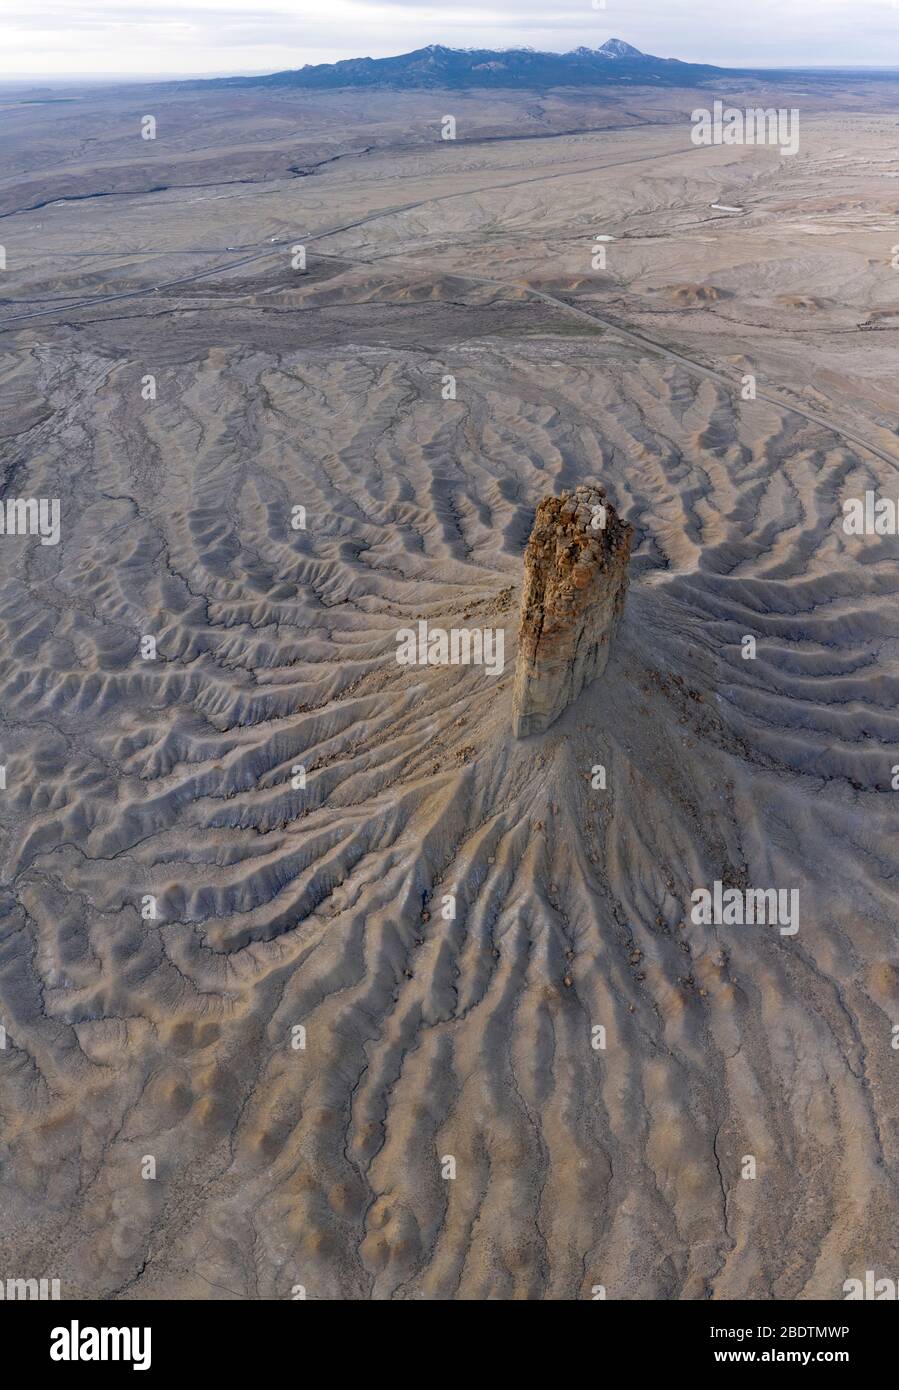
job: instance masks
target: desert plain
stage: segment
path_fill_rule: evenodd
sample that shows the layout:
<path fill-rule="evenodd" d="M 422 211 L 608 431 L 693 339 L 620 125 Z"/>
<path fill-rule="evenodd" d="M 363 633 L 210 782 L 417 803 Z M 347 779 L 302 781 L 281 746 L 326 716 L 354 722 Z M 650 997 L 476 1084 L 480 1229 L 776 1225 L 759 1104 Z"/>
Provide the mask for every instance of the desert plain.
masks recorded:
<path fill-rule="evenodd" d="M 899 500 L 896 351 L 899 328 L 899 84 L 809 80 L 801 88 L 531 93 L 73 90 L 65 100 L 0 93 L 0 376 L 2 497 L 60 499 L 60 543 L 0 536 L 0 1144 L 0 1275 L 59 1277 L 64 1296 L 87 1299 L 840 1299 L 847 1278 L 899 1272 L 899 1146 L 896 772 L 899 761 L 899 539 L 845 532 L 843 502 L 870 493 Z M 539 501 L 583 484 L 600 484 L 634 531 L 627 602 L 607 669 L 545 734 L 514 739 L 511 707 L 524 550 Z M 718 99 L 800 109 L 800 150 L 694 145 L 690 113 Z M 504 630 L 504 670 L 399 665 L 395 634 L 420 622 Z M 690 894 L 715 884 L 797 890 L 798 930 L 694 922 Z"/>

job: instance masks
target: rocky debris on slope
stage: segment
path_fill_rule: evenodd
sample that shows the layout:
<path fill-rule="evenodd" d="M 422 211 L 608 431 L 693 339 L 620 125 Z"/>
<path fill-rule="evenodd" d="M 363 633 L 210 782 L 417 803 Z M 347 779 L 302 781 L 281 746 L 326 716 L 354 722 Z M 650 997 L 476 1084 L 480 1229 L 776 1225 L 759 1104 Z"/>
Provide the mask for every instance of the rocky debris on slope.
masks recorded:
<path fill-rule="evenodd" d="M 539 505 L 525 555 L 525 576 L 513 701 L 513 733 L 519 738 L 545 731 L 607 666 L 611 640 L 624 606 L 633 528 L 619 518 L 600 487 L 583 485 L 558 497 L 546 497 Z"/>

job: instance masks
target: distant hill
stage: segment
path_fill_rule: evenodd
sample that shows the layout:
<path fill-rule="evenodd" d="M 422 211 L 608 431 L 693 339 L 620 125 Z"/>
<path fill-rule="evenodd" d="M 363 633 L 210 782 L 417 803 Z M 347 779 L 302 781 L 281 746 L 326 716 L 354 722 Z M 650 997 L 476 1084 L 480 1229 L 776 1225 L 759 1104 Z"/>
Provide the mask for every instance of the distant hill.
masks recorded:
<path fill-rule="evenodd" d="M 649 55 L 614 37 L 595 50 L 583 46 L 562 54 L 540 52 L 525 48 L 505 50 L 450 48 L 436 44 L 394 57 L 349 59 L 332 64 L 313 65 L 263 76 L 212 79 L 190 85 L 251 88 L 283 87 L 320 89 L 384 87 L 403 90 L 437 88 L 543 88 L 555 86 L 655 85 L 681 87 L 699 85 L 728 70 Z"/>

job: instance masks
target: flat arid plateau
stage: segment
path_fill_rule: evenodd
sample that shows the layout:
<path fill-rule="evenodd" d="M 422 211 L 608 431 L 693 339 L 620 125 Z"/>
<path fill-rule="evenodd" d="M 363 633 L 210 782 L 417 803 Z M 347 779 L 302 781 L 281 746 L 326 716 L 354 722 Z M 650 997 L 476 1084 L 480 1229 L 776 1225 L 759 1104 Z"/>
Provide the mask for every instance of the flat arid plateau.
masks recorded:
<path fill-rule="evenodd" d="M 60 544 L 0 536 L 0 1025 L 0 1273 L 59 1276 L 67 1298 L 588 1299 L 841 1299 L 846 1279 L 899 1272 L 895 767 L 899 764 L 899 541 L 844 530 L 845 499 L 899 496 L 895 333 L 899 327 L 899 87 L 859 83 L 821 93 L 726 92 L 729 102 L 801 108 L 801 149 L 694 146 L 689 114 L 720 91 L 539 94 L 122 92 L 2 111 L 6 171 L 0 182 L 0 371 L 3 496 L 61 499 Z M 597 483 L 634 530 L 628 599 L 607 670 L 545 734 L 514 739 L 511 707 L 524 548 L 541 498 Z M 419 623 L 503 630 L 504 670 L 398 665 L 396 634 Z M 712 885 L 798 890 L 798 930 L 694 922 L 690 895 Z"/>

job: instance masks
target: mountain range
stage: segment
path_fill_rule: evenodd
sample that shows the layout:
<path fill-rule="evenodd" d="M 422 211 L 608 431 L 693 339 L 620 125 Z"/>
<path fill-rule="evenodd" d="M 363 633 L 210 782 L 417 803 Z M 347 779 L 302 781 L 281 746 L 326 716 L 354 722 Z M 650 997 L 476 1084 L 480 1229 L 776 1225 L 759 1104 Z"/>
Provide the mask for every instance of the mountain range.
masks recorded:
<path fill-rule="evenodd" d="M 457 49 L 435 44 L 401 55 L 376 59 L 365 57 L 257 76 L 210 79 L 201 84 L 227 87 L 366 88 L 386 87 L 395 89 L 462 88 L 540 88 L 558 86 L 653 85 L 682 87 L 700 85 L 728 70 L 649 55 L 614 37 L 595 50 L 582 46 L 565 53 L 540 52 L 525 47 L 506 50 L 478 49 Z"/>

